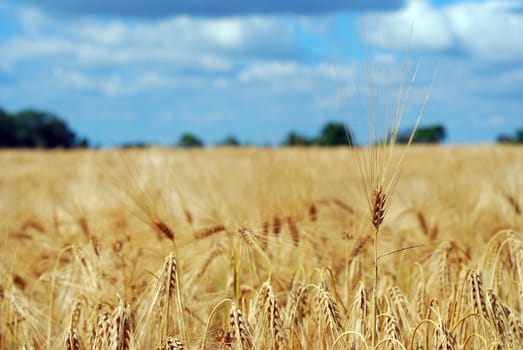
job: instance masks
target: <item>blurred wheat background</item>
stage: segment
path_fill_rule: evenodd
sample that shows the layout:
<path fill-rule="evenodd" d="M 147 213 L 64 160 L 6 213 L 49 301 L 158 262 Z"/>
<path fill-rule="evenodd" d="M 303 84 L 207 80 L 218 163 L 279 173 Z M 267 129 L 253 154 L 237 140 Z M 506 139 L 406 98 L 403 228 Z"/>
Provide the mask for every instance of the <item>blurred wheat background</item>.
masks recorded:
<path fill-rule="evenodd" d="M 381 227 L 379 245 L 380 269 L 376 292 L 378 304 L 376 338 L 373 345 L 371 292 L 373 283 L 372 227 L 364 188 L 354 155 L 364 150 L 345 148 L 240 149 L 226 148 L 184 150 L 154 148 L 138 150 L 10 151 L 0 152 L 0 215 L 0 349 L 366 349 L 520 349 L 523 342 L 523 218 L 522 213 L 523 161 L 518 146 L 437 147 L 417 145 L 408 150 L 399 183 L 387 199 L 392 202 Z"/>

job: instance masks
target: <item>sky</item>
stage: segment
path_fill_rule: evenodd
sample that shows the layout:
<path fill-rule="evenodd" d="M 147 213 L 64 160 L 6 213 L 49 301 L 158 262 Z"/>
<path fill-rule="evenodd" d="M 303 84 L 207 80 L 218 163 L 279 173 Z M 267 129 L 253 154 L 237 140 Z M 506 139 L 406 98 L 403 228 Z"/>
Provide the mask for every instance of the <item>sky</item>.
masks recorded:
<path fill-rule="evenodd" d="M 312 137 L 329 121 L 343 121 L 354 133 L 357 142 L 363 143 L 369 140 L 369 120 L 374 119 L 377 125 L 390 125 L 396 110 L 402 118 L 400 130 L 409 130 L 422 111 L 421 127 L 443 123 L 447 131 L 447 144 L 495 142 L 500 134 L 512 135 L 516 129 L 523 128 L 523 1 L 507 0 L 464 1 L 442 0 L 323 0 L 269 0 L 265 1 L 215 0 L 174 1 L 170 0 L 100 0 L 80 1 L 58 0 L 0 0 L 0 108 L 12 113 L 28 108 L 51 112 L 63 118 L 78 135 L 87 137 L 93 144 L 107 146 L 136 141 L 173 145 L 185 131 L 195 134 L 210 146 L 233 134 L 241 143 L 280 144 L 290 130 Z"/>

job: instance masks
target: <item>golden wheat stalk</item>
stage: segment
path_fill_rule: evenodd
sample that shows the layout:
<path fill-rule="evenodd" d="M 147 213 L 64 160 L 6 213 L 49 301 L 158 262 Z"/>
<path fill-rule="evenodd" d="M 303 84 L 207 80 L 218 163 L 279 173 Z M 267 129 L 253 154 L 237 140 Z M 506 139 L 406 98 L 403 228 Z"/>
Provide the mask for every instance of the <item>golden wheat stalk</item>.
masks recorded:
<path fill-rule="evenodd" d="M 68 350 L 84 350 L 84 346 L 82 341 L 78 334 L 77 330 L 74 328 L 70 328 L 65 341 L 65 349 Z"/>
<path fill-rule="evenodd" d="M 262 285 L 254 300 L 254 303 L 249 315 L 249 322 L 253 325 L 255 337 L 260 348 L 273 350 L 286 349 L 287 338 L 284 332 L 282 315 L 280 305 L 273 291 L 270 280 L 266 280 Z"/>
<path fill-rule="evenodd" d="M 370 146 L 362 152 L 354 152 L 360 173 L 369 208 L 371 222 L 374 229 L 374 267 L 372 299 L 373 309 L 372 345 L 376 347 L 377 318 L 378 314 L 377 297 L 377 288 L 379 275 L 378 260 L 378 242 L 380 235 L 380 229 L 383 222 L 402 168 L 406 150 L 411 144 L 430 96 L 436 75 L 436 71 L 417 117 L 406 147 L 401 150 L 398 159 L 394 159 L 395 144 L 401 122 L 411 91 L 413 83 L 416 78 L 418 67 L 414 71 L 411 81 L 406 91 L 404 89 L 409 63 L 409 51 L 407 48 L 400 79 L 399 88 L 393 113 L 390 116 L 388 89 L 386 96 L 386 101 L 380 101 L 381 95 L 379 86 L 374 80 L 379 71 L 367 63 L 367 76 L 370 119 Z M 377 122 L 382 122 L 383 135 L 378 135 Z M 409 38 L 409 47 L 412 34 L 412 29 Z M 354 135 L 350 134 L 350 138 L 354 140 Z M 384 112 L 382 107 L 385 103 Z"/>
<path fill-rule="evenodd" d="M 226 231 L 226 227 L 223 225 L 219 224 L 214 226 L 202 229 L 199 230 L 193 233 L 194 238 L 199 239 L 204 239 L 213 235 Z"/>
<path fill-rule="evenodd" d="M 93 348 L 98 349 L 105 349 L 109 347 L 110 341 L 110 335 L 111 319 L 109 313 L 105 313 L 97 317 L 96 327 L 93 333 L 94 333 L 93 339 L 91 341 Z"/>
<path fill-rule="evenodd" d="M 177 338 L 172 336 L 168 336 L 166 340 L 164 345 L 158 348 L 158 350 L 183 350 L 185 349 L 184 345 L 181 340 Z"/>
<path fill-rule="evenodd" d="M 184 312 L 185 312 L 180 285 L 177 267 L 177 262 L 173 253 L 171 253 L 164 259 L 164 263 L 157 275 L 157 279 L 150 284 L 141 302 L 137 336 L 137 343 L 141 344 L 147 340 L 155 337 L 159 339 L 153 339 L 157 344 L 160 338 L 162 342 L 167 338 L 169 334 L 176 334 L 175 330 L 180 333 L 186 343 L 187 339 Z M 147 333 L 147 327 L 153 327 L 154 323 L 154 332 L 151 334 Z"/>
<path fill-rule="evenodd" d="M 242 311 L 238 308 L 234 302 L 231 302 L 231 309 L 229 315 L 229 328 L 228 333 L 234 345 L 233 349 L 248 350 L 254 349 L 254 342 L 250 332 L 249 327 L 243 316 Z"/>
<path fill-rule="evenodd" d="M 293 280 L 293 281 L 288 297 L 286 308 L 286 317 L 285 328 L 290 329 L 294 329 L 301 324 L 310 313 L 308 303 L 308 291 L 305 287 L 305 282 L 298 280 Z"/>
<path fill-rule="evenodd" d="M 116 350 L 131 350 L 134 346 L 133 342 L 134 324 L 134 320 L 130 305 L 125 303 L 120 299 L 119 304 L 112 314 L 112 321 L 109 330 L 110 348 Z"/>
<path fill-rule="evenodd" d="M 434 343 L 435 349 L 440 350 L 452 350 L 459 349 L 456 339 L 451 334 L 447 326 L 442 322 L 441 322 L 434 332 Z"/>
<path fill-rule="evenodd" d="M 342 318 L 336 302 L 332 294 L 322 284 L 317 289 L 314 312 L 316 324 L 320 333 L 319 337 L 322 341 L 321 342 L 323 348 L 329 348 L 332 343 L 336 340 L 343 331 Z"/>
<path fill-rule="evenodd" d="M 369 308 L 369 303 L 368 294 L 363 282 L 360 281 L 355 291 L 354 299 L 350 313 L 348 329 L 362 335 L 363 340 L 358 338 L 351 344 L 356 348 L 362 348 L 364 343 L 365 338 L 368 334 L 369 326 L 368 322 Z"/>

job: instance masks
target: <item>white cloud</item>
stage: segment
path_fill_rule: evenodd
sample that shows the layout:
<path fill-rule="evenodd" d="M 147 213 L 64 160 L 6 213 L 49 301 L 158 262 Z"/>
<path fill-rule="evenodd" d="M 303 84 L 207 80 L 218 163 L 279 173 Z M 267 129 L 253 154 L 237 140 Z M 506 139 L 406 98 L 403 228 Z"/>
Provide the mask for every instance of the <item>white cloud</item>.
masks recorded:
<path fill-rule="evenodd" d="M 502 75 L 502 81 L 506 84 L 514 84 L 515 86 L 517 83 L 519 87 L 521 87 L 523 83 L 523 68 L 518 68 L 510 70 Z"/>
<path fill-rule="evenodd" d="M 76 45 L 69 40 L 55 37 L 49 38 L 28 38 L 16 37 L 6 41 L 3 45 L 0 45 L 0 59 L 10 65 L 15 65 L 18 61 L 36 58 L 40 59 L 55 58 L 72 53 Z"/>
<path fill-rule="evenodd" d="M 404 8 L 397 11 L 366 15 L 362 16 L 360 23 L 360 28 L 363 38 L 370 43 L 377 46 L 390 48 L 401 49 L 407 46 L 411 30 L 413 30 L 410 45 L 415 48 L 437 50 L 448 48 L 453 45 L 454 38 L 452 32 L 448 26 L 447 19 L 443 12 L 437 9 L 433 8 L 427 0 L 409 0 Z"/>
<path fill-rule="evenodd" d="M 220 18 L 193 18 L 185 16 L 173 17 L 156 21 L 143 21 L 135 23 L 118 20 L 103 21 L 90 18 L 70 19 L 62 22 L 33 8 L 22 8 L 19 12 L 19 18 L 26 32 L 10 38 L 0 44 L 0 59 L 4 65 L 15 65 L 21 60 L 38 60 L 43 58 L 66 59 L 70 65 L 125 65 L 137 63 L 152 64 L 168 64 L 179 69 L 201 69 L 205 71 L 222 71 L 231 69 L 232 62 L 249 55 L 274 56 L 288 55 L 298 51 L 293 36 L 294 23 L 275 17 L 261 17 L 257 16 Z"/>
<path fill-rule="evenodd" d="M 25 30 L 29 33 L 34 33 L 43 28 L 51 24 L 52 20 L 39 10 L 35 7 L 21 7 L 17 12 L 17 16 L 20 23 Z"/>
<path fill-rule="evenodd" d="M 245 44 L 246 34 L 243 30 L 245 29 L 241 20 L 237 19 L 227 20 L 215 20 L 211 22 L 207 21 L 202 27 L 202 36 L 206 37 L 210 41 L 214 43 L 219 47 L 230 49 L 241 49 Z"/>
<path fill-rule="evenodd" d="M 384 48 L 405 48 L 408 44 L 410 28 L 414 27 L 410 46 L 415 49 L 428 50 L 463 50 L 477 60 L 486 61 L 511 61 L 520 60 L 523 54 L 523 43 L 520 39 L 523 28 L 523 2 L 513 0 L 501 1 L 489 0 L 482 2 L 465 1 L 441 7 L 433 7 L 428 0 L 409 0 L 405 8 L 389 13 L 382 13 L 363 16 L 360 23 L 363 38 L 372 45 Z"/>
<path fill-rule="evenodd" d="M 358 70 L 357 64 L 351 63 L 339 63 L 335 65 L 333 63 L 325 61 L 320 61 L 314 64 L 307 64 L 294 61 L 271 60 L 269 61 L 256 61 L 247 65 L 238 74 L 237 79 L 243 83 L 249 83 L 259 81 L 272 83 L 277 82 L 282 82 L 286 83 L 293 82 L 300 82 L 305 85 L 314 85 L 314 82 L 325 81 L 334 84 L 345 79 L 353 79 L 357 76 L 361 77 L 362 69 Z"/>
<path fill-rule="evenodd" d="M 71 70 L 68 71 L 60 68 L 56 68 L 53 72 L 53 76 L 59 83 L 64 84 L 66 88 L 85 89 L 90 89 L 94 87 L 94 83 L 91 79 L 77 71 Z"/>
<path fill-rule="evenodd" d="M 86 74 L 76 70 L 71 70 L 60 68 L 56 68 L 53 72 L 53 77 L 58 84 L 67 89 L 101 91 L 106 97 L 113 97 L 135 95 L 141 92 L 159 89 L 167 89 L 183 85 L 184 82 L 171 76 L 167 76 L 156 71 L 147 71 L 136 77 L 126 77 L 122 75 L 112 74 L 109 76 L 95 76 Z"/>
<path fill-rule="evenodd" d="M 238 76 L 239 80 L 246 83 L 256 80 L 274 81 L 297 76 L 297 71 L 299 68 L 297 63 L 293 61 L 281 62 L 283 61 L 271 61 L 269 62 L 257 62 L 246 67 Z"/>
<path fill-rule="evenodd" d="M 486 126 L 489 126 L 496 127 L 504 125 L 506 123 L 506 119 L 504 116 L 500 115 L 494 115 L 485 121 Z"/>
<path fill-rule="evenodd" d="M 214 79 L 212 82 L 213 87 L 221 89 L 229 87 L 230 83 L 229 79 L 223 78 L 216 78 L 218 79 Z"/>
<path fill-rule="evenodd" d="M 465 50 L 479 60 L 495 61 L 520 60 L 523 55 L 523 41 L 521 41 L 521 33 L 523 33 L 523 3 L 520 1 L 487 1 L 483 3 L 459 3 L 449 7 L 446 11 L 451 28 Z"/>

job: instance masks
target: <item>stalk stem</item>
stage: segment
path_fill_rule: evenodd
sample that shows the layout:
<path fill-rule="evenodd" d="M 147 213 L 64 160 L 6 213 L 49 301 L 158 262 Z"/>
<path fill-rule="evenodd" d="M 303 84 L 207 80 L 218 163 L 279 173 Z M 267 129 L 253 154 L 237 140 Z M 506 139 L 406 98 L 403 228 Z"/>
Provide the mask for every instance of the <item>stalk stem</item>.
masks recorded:
<path fill-rule="evenodd" d="M 378 240 L 379 228 L 376 227 L 374 237 L 374 269 L 373 292 L 373 312 L 372 335 L 372 349 L 376 346 L 377 322 L 378 314 L 377 286 L 378 282 Z"/>

